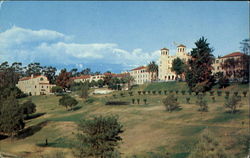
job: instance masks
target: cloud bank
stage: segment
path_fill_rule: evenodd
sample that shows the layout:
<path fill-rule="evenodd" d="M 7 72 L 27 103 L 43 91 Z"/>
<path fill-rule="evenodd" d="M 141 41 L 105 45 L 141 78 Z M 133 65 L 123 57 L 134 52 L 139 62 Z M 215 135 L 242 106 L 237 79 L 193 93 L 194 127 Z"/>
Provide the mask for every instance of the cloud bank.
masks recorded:
<path fill-rule="evenodd" d="M 133 68 L 137 66 L 144 65 L 148 63 L 153 60 L 157 60 L 160 54 L 159 51 L 148 52 L 144 52 L 141 48 L 137 48 L 131 51 L 120 49 L 116 43 L 78 43 L 74 42 L 73 36 L 66 35 L 57 31 L 41 29 L 43 30 L 33 30 L 14 26 L 0 33 L 0 62 L 6 61 L 11 62 L 17 61 L 21 62 L 25 64 L 32 62 L 39 62 L 44 65 L 59 65 L 62 67 L 65 65 L 75 65 L 79 68 L 87 67 L 83 65 L 89 65 L 99 67 L 103 67 L 104 64 L 106 68 L 110 65 L 110 69 L 112 69 L 111 66 L 117 65 L 121 71 L 126 70 Z"/>

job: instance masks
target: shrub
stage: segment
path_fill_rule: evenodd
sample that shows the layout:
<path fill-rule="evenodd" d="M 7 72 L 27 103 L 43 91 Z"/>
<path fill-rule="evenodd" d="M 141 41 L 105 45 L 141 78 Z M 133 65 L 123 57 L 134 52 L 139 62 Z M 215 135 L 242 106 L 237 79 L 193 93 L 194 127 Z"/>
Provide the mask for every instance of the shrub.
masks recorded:
<path fill-rule="evenodd" d="M 225 92 L 226 96 L 229 96 L 231 94 L 229 93 L 231 92 L 227 91 Z"/>
<path fill-rule="evenodd" d="M 244 98 L 245 96 L 246 98 L 247 92 L 248 91 L 243 91 Z"/>
<path fill-rule="evenodd" d="M 238 92 L 234 92 L 234 95 L 237 96 L 238 96 Z"/>
<path fill-rule="evenodd" d="M 175 91 L 177 95 L 179 92 L 178 90 Z"/>
<path fill-rule="evenodd" d="M 27 119 L 29 115 L 30 114 L 37 112 L 36 111 L 36 105 L 30 100 L 27 101 L 22 104 L 23 112 L 23 114 L 26 114 Z"/>
<path fill-rule="evenodd" d="M 124 93 L 120 93 L 120 96 L 123 97 L 124 97 Z"/>
<path fill-rule="evenodd" d="M 168 91 L 171 93 L 173 93 L 173 90 Z"/>
<path fill-rule="evenodd" d="M 182 95 L 185 95 L 185 92 L 187 91 L 183 90 L 181 91 Z"/>
<path fill-rule="evenodd" d="M 78 125 L 78 129 L 79 131 L 76 136 L 77 140 L 75 144 L 74 151 L 74 155 L 79 158 L 84 157 L 100 157 L 104 158 L 111 157 L 119 157 L 119 153 L 116 149 L 122 139 L 120 136 L 121 133 L 123 133 L 123 126 L 118 121 L 118 117 L 116 116 L 94 116 L 94 118 L 89 120 L 85 119 L 81 120 L 79 124 Z"/>
<path fill-rule="evenodd" d="M 205 101 L 202 95 L 198 95 L 196 103 L 199 107 L 198 111 L 207 112 L 208 110 L 207 102 Z"/>
<path fill-rule="evenodd" d="M 192 95 L 192 91 L 190 90 L 188 91 L 189 95 Z"/>
<path fill-rule="evenodd" d="M 135 103 L 135 99 L 133 97 L 132 102 L 133 105 Z"/>
<path fill-rule="evenodd" d="M 137 99 L 137 104 L 140 104 L 140 99 Z"/>
<path fill-rule="evenodd" d="M 138 91 L 138 94 L 141 95 L 141 91 Z"/>
<path fill-rule="evenodd" d="M 152 91 L 152 92 L 155 96 L 156 92 L 156 91 Z"/>
<path fill-rule="evenodd" d="M 73 106 L 76 106 L 78 103 L 78 101 L 74 98 L 68 95 L 66 95 L 64 96 L 60 99 L 59 100 L 59 104 L 66 107 L 66 110 L 69 106 L 72 111 Z"/>
<path fill-rule="evenodd" d="M 151 94 L 151 91 L 147 91 L 148 94 Z"/>
<path fill-rule="evenodd" d="M 146 91 L 145 91 L 142 92 L 144 96 L 146 93 Z"/>
<path fill-rule="evenodd" d="M 116 98 L 116 94 L 111 95 L 114 97 L 112 98 Z"/>
<path fill-rule="evenodd" d="M 93 98 L 89 98 L 84 101 L 89 104 L 90 104 L 94 102 L 96 100 Z"/>
<path fill-rule="evenodd" d="M 214 95 L 214 91 L 210 91 L 210 96 L 213 96 Z"/>
<path fill-rule="evenodd" d="M 161 95 L 161 91 L 158 91 L 158 94 Z"/>
<path fill-rule="evenodd" d="M 169 94 L 164 100 L 163 98 L 163 103 L 166 108 L 167 111 L 172 112 L 174 110 L 178 109 L 179 108 L 179 104 L 176 99 L 178 98 L 173 94 Z"/>
<path fill-rule="evenodd" d="M 225 100 L 228 100 L 229 98 L 229 96 L 225 96 Z"/>
<path fill-rule="evenodd" d="M 232 96 L 226 100 L 224 105 L 226 108 L 230 108 L 231 112 L 231 113 L 235 113 L 238 106 L 240 102 L 240 100 L 238 96 Z"/>
<path fill-rule="evenodd" d="M 212 101 L 215 102 L 215 97 L 212 97 Z"/>
<path fill-rule="evenodd" d="M 147 99 L 145 99 L 147 98 L 143 99 L 145 105 L 147 103 Z"/>
<path fill-rule="evenodd" d="M 220 96 L 221 96 L 222 92 L 223 91 L 217 91 L 217 95 Z"/>
<path fill-rule="evenodd" d="M 189 104 L 190 104 L 190 97 L 187 97 L 186 99 L 186 103 Z"/>
<path fill-rule="evenodd" d="M 167 90 L 164 90 L 164 94 L 166 95 L 167 94 Z"/>
<path fill-rule="evenodd" d="M 133 96 L 133 92 L 131 91 L 129 92 L 128 92 L 130 96 Z"/>
<path fill-rule="evenodd" d="M 60 86 L 56 86 L 52 87 L 52 92 L 55 93 L 62 93 L 63 92 L 63 88 Z"/>

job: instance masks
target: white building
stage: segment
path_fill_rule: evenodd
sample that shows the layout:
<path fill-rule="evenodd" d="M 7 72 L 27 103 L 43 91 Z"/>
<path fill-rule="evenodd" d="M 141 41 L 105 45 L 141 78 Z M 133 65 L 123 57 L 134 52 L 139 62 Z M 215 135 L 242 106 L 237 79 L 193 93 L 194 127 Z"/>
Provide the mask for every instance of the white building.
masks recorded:
<path fill-rule="evenodd" d="M 148 72 L 147 67 L 143 66 L 139 66 L 141 67 L 138 67 L 129 71 L 131 77 L 132 76 L 134 79 L 133 84 L 143 84 L 149 82 L 151 82 L 151 74 L 152 73 Z"/>

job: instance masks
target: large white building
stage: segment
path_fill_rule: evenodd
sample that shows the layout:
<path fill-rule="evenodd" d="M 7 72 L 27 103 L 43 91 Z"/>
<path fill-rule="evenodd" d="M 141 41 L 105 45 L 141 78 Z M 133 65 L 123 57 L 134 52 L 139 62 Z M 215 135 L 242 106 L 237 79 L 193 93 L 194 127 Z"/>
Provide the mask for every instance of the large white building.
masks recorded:
<path fill-rule="evenodd" d="M 134 84 L 143 84 L 149 82 L 151 82 L 152 74 L 152 73 L 148 71 L 146 66 L 142 66 L 135 68 L 131 70 L 130 70 L 129 74 L 130 72 L 130 76 L 132 76 L 134 80 L 133 83 Z M 155 75 L 154 73 L 153 75 Z"/>
<path fill-rule="evenodd" d="M 190 57 L 186 51 L 186 46 L 182 45 L 177 46 L 177 50 L 176 55 L 172 56 L 169 53 L 169 49 L 165 48 L 161 49 L 161 55 L 159 61 L 159 67 L 158 76 L 159 80 L 164 81 L 171 81 L 176 80 L 176 73 L 171 70 L 172 66 L 172 63 L 174 59 L 179 58 L 185 62 L 187 62 Z"/>

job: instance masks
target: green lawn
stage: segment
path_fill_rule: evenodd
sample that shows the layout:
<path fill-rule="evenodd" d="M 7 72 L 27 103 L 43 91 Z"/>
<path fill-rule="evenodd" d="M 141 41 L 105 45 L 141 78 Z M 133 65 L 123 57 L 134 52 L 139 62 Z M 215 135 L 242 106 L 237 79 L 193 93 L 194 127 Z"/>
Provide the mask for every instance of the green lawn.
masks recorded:
<path fill-rule="evenodd" d="M 39 155 L 51 153 L 58 151 L 62 151 L 66 153 L 66 157 L 71 158 L 72 156 L 71 148 L 75 141 L 74 135 L 77 133 L 77 124 L 81 118 L 89 118 L 94 115 L 118 115 L 120 121 L 123 125 L 125 130 L 122 136 L 123 140 L 119 149 L 122 153 L 122 157 L 131 157 L 135 155 L 140 158 L 149 157 L 155 157 L 167 152 L 174 158 L 183 158 L 187 157 L 197 141 L 201 132 L 207 128 L 216 135 L 224 146 L 228 148 L 227 153 L 236 154 L 240 152 L 240 148 L 236 146 L 232 149 L 230 145 L 237 141 L 235 136 L 243 135 L 247 130 L 249 93 L 247 97 L 242 97 L 240 112 L 235 114 L 226 113 L 226 109 L 223 106 L 225 99 L 225 93 L 220 96 L 214 95 L 216 101 L 213 102 L 209 93 L 205 95 L 209 107 L 208 112 L 201 113 L 197 111 L 198 107 L 195 103 L 197 96 L 187 94 L 183 95 L 180 92 L 176 95 L 182 109 L 180 111 L 166 112 L 161 100 L 167 96 L 164 93 L 155 95 L 151 94 L 139 95 L 137 91 L 148 90 L 152 91 L 167 90 L 173 90 L 175 93 L 175 89 L 182 90 L 187 88 L 184 82 L 177 83 L 175 82 L 167 83 L 155 83 L 147 85 L 143 85 L 133 89 L 133 97 L 126 92 L 116 92 L 106 95 L 97 95 L 91 96 L 91 101 L 86 102 L 76 97 L 79 102 L 74 111 L 69 111 L 58 105 L 59 96 L 37 96 L 21 99 L 20 103 L 27 99 L 31 99 L 37 106 L 37 113 L 44 114 L 36 118 L 26 121 L 26 128 L 37 129 L 23 138 L 17 138 L 13 140 L 9 139 L 0 140 L 0 150 L 6 152 L 12 153 L 24 157 L 38 157 Z M 233 85 L 221 91 L 231 90 L 238 90 L 242 91 L 247 90 L 246 86 Z M 129 105 L 115 105 L 117 106 L 104 105 L 108 101 L 124 101 L 129 103 Z M 131 104 L 133 99 L 140 99 L 140 103 Z M 48 139 L 49 144 L 46 148 L 44 144 L 46 139 Z M 186 103 L 187 96 L 191 99 L 189 104 Z M 147 99 L 147 104 L 144 104 L 143 99 Z M 124 97 L 120 97 L 120 93 L 124 93 Z M 113 94 L 117 95 L 114 98 Z"/>

